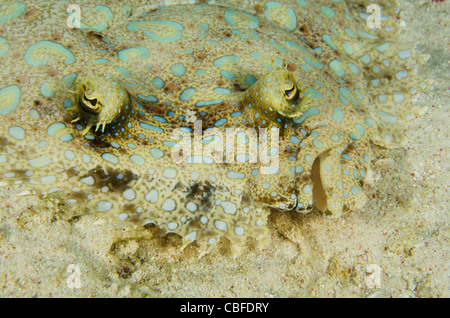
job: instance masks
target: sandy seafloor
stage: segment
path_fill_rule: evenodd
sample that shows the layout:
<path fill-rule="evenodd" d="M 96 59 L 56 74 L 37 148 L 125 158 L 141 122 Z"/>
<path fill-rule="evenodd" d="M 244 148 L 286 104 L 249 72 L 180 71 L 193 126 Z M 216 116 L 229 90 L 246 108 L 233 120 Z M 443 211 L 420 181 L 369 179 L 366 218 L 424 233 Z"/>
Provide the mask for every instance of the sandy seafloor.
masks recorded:
<path fill-rule="evenodd" d="M 432 55 L 421 71 L 433 82 L 429 90 L 420 94 L 417 101 L 419 106 L 429 106 L 428 112 L 422 117 L 411 121 L 406 132 L 409 142 L 406 148 L 382 152 L 375 169 L 382 174 L 380 180 L 368 190 L 370 197 L 365 208 L 338 219 L 327 219 L 316 213 L 306 215 L 283 213 L 273 213 L 270 221 L 271 239 L 261 250 L 249 244 L 240 256 L 233 258 L 221 248 L 199 260 L 195 249 L 189 247 L 180 253 L 178 239 L 170 236 L 164 239 L 139 236 L 124 223 L 106 224 L 92 214 L 69 221 L 60 216 L 62 212 L 48 202 L 31 195 L 24 195 L 20 186 L 0 188 L 0 297 L 450 297 L 449 157 L 450 143 L 449 135 L 450 61 L 449 38 L 450 34 L 448 1 L 441 2 L 402 0 L 402 16 L 406 24 L 403 39 L 414 45 L 419 52 Z"/>

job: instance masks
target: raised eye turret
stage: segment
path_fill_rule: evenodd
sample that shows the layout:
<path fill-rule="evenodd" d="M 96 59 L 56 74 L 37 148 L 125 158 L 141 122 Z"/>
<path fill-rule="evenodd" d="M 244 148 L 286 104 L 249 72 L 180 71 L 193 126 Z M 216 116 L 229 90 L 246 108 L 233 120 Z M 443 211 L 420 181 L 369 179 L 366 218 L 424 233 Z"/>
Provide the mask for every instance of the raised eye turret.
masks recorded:
<path fill-rule="evenodd" d="M 132 108 L 132 103 L 129 94 L 121 84 L 107 77 L 91 75 L 81 82 L 78 88 L 78 104 L 75 108 L 78 112 L 78 117 L 72 122 L 80 121 L 86 124 L 83 134 L 85 134 L 95 125 L 95 132 L 101 127 L 101 131 L 104 132 L 106 127 L 114 128 L 118 126 L 125 126 L 115 124 L 127 121 L 130 116 Z"/>
<path fill-rule="evenodd" d="M 301 116 L 307 108 L 307 96 L 303 95 L 304 90 L 301 90 L 292 73 L 283 68 L 279 68 L 270 71 L 250 87 L 245 93 L 244 106 L 250 109 L 254 113 L 256 122 L 267 119 L 273 122 L 279 122 L 283 119 L 295 119 Z"/>

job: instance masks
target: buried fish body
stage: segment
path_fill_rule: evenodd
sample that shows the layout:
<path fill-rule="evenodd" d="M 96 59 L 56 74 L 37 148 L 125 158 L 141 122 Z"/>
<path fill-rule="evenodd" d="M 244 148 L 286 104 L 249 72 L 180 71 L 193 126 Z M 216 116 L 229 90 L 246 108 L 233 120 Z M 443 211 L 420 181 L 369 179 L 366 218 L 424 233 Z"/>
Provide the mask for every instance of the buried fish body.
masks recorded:
<path fill-rule="evenodd" d="M 229 239 L 237 251 L 249 236 L 262 240 L 267 237 L 266 223 L 270 208 L 307 213 L 315 208 L 332 217 L 361 208 L 365 201 L 364 184 L 372 181 L 373 144 L 392 148 L 402 143 L 402 132 L 407 115 L 415 113 L 410 100 L 419 88 L 416 70 L 420 62 L 413 52 L 396 42 L 399 31 L 395 1 L 383 1 L 381 29 L 369 30 L 365 18 L 366 1 L 263 1 L 253 7 L 237 0 L 224 3 L 169 6 L 131 4 L 105 6 L 98 1 L 71 11 L 67 2 L 41 3 L 21 1 L 2 3 L 0 18 L 0 61 L 4 65 L 0 90 L 0 178 L 3 183 L 21 183 L 66 204 L 77 204 L 82 214 L 89 212 L 142 224 L 153 223 L 165 231 L 180 234 L 186 245 L 195 240 L 205 253 L 222 237 Z M 78 20 L 78 27 L 68 27 Z"/>

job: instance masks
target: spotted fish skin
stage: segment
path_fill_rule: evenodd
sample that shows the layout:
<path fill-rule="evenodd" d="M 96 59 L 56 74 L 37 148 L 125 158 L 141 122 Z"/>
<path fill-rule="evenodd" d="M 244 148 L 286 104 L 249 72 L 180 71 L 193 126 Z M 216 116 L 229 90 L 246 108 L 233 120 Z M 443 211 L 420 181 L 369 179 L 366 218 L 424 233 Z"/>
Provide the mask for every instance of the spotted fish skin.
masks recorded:
<path fill-rule="evenodd" d="M 365 200 L 363 185 L 370 180 L 373 143 L 392 148 L 400 143 L 406 114 L 413 112 L 409 101 L 415 92 L 417 56 L 387 38 L 395 38 L 398 32 L 395 2 L 383 2 L 383 29 L 368 30 L 363 12 L 367 1 L 263 1 L 253 6 L 237 0 L 224 3 L 160 7 L 158 2 L 148 5 L 133 4 L 106 6 L 99 1 L 80 7 L 81 24 L 74 29 L 67 26 L 76 19 L 77 8 L 68 16 L 69 2 L 6 2 L 1 4 L 0 62 L 4 66 L 0 88 L 0 177 L 3 183 L 21 183 L 68 204 L 76 204 L 82 213 L 92 213 L 145 224 L 150 222 L 183 237 L 186 245 L 196 240 L 202 252 L 207 252 L 221 238 L 231 239 L 233 248 L 238 252 L 248 236 L 263 240 L 267 237 L 267 217 L 270 208 L 309 213 L 314 207 L 330 216 L 337 216 L 362 207 Z"/>

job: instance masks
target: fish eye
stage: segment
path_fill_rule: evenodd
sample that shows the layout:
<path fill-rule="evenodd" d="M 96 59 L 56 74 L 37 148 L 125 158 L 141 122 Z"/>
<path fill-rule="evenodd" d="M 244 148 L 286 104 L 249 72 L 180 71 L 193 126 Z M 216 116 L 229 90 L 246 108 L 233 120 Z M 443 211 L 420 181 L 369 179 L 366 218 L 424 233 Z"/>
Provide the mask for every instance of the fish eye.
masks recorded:
<path fill-rule="evenodd" d="M 80 104 L 81 104 L 84 109 L 90 112 L 97 113 L 100 111 L 101 107 L 100 103 L 99 103 L 97 98 L 90 99 L 86 97 L 87 96 L 83 94 L 83 96 Z"/>
<path fill-rule="evenodd" d="M 288 89 L 287 88 L 284 92 L 285 97 L 287 101 L 292 101 L 296 100 L 299 96 L 299 91 L 295 83 L 292 83 L 292 87 Z"/>

